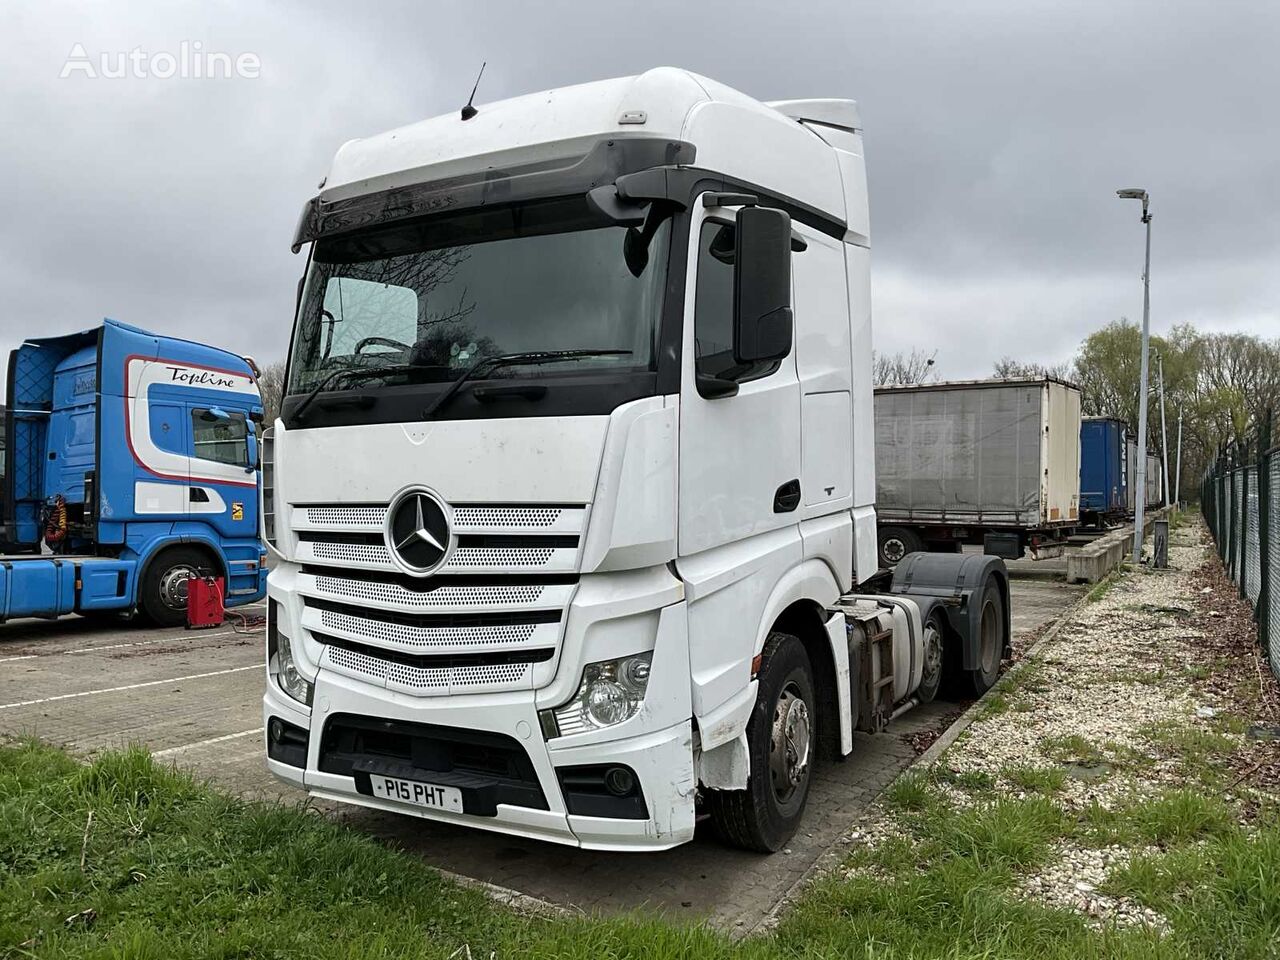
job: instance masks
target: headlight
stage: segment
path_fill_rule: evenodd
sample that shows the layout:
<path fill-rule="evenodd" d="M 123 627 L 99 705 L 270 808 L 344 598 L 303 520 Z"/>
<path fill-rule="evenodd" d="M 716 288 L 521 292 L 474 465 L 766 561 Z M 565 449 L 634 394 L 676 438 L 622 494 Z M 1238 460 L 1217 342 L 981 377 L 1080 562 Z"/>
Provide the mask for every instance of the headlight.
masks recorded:
<path fill-rule="evenodd" d="M 272 599 L 268 605 L 268 661 L 269 671 L 273 673 L 281 690 L 293 699 L 308 706 L 312 703 L 313 685 L 300 674 L 293 658 L 290 639 L 278 630 L 279 604 Z"/>
<path fill-rule="evenodd" d="M 643 702 L 651 669 L 652 651 L 617 659 L 589 664 L 585 667 L 579 688 L 573 699 L 563 706 L 543 713 L 544 732 L 550 737 L 580 733 L 616 725 L 634 717 Z"/>
<path fill-rule="evenodd" d="M 298 671 L 293 660 L 289 637 L 280 634 L 279 639 L 278 671 L 277 676 L 280 688 L 288 695 L 299 702 L 311 706 L 314 687 Z"/>

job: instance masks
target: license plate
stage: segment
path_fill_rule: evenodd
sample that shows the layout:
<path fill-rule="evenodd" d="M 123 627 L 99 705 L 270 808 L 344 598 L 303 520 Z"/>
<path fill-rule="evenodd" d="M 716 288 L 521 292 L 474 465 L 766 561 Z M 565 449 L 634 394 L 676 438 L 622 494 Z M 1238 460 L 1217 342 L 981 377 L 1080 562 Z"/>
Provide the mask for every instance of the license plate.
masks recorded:
<path fill-rule="evenodd" d="M 384 799 L 407 803 L 430 808 L 448 810 L 459 813 L 463 812 L 462 792 L 457 788 L 414 781 L 375 774 L 371 774 L 370 779 L 373 795 Z"/>

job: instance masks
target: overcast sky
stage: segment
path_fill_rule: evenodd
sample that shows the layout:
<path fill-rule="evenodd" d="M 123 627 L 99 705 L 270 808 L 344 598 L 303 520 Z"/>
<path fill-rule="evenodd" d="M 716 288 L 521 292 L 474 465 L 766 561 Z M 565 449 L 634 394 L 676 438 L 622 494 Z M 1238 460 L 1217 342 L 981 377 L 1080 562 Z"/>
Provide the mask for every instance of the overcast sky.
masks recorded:
<path fill-rule="evenodd" d="M 1152 329 L 1187 321 L 1206 328 L 1280 336 L 1280 136 L 1271 115 L 1280 83 L 1280 4 L 1273 2 L 925 2 L 921 0 L 834 3 L 582 2 L 296 4 L 251 2 L 72 4 L 6 3 L 0 42 L 0 171 L 5 206 L 0 217 L 0 356 L 26 336 L 83 329 L 107 315 L 155 330 L 204 340 L 267 360 L 284 356 L 302 258 L 288 252 L 297 217 L 342 141 L 459 108 L 483 59 L 489 62 L 476 102 L 668 65 L 684 66 L 762 98 L 856 97 L 864 119 L 871 196 L 875 343 L 879 350 L 936 349 L 943 377 L 985 376 L 1001 354 L 1042 361 L 1067 359 L 1087 332 L 1122 315 L 1140 319 L 1142 238 L 1138 204 L 1114 198 L 1116 187 L 1145 186 L 1153 197 Z M 76 43 L 92 60 L 133 50 L 177 52 L 182 42 L 261 60 L 259 77 L 211 80 L 58 77 Z"/>

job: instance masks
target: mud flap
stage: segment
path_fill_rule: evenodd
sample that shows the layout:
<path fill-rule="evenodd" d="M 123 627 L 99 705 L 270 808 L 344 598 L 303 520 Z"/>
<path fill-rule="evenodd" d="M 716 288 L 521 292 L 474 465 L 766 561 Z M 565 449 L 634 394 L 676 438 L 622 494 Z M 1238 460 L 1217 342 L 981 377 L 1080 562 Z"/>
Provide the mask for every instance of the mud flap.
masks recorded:
<path fill-rule="evenodd" d="M 951 627 L 961 639 L 962 661 L 965 670 L 978 668 L 981 630 L 982 598 L 989 582 L 994 581 L 1002 596 L 1004 612 L 1002 658 L 1011 656 L 1011 608 L 1006 564 L 1000 557 L 971 554 L 963 555 L 928 553 L 913 553 L 904 558 L 895 569 L 889 593 L 903 596 L 936 598 L 946 614 Z"/>

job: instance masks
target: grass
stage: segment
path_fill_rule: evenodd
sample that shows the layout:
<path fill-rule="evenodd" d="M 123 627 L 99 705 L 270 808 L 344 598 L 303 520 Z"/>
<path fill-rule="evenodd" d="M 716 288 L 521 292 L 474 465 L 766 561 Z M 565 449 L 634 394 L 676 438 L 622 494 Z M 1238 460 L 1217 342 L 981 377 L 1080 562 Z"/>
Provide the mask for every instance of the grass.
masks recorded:
<path fill-rule="evenodd" d="M 1063 769 L 1027 766 L 1007 767 L 1003 772 L 1004 777 L 1013 785 L 1025 791 L 1051 795 L 1061 790 L 1066 780 L 1066 773 Z"/>
<path fill-rule="evenodd" d="M 1071 734 L 1066 736 L 1046 737 L 1041 742 L 1041 750 L 1047 756 L 1061 763 L 1070 763 L 1088 766 L 1093 766 L 1105 763 L 1107 759 L 1100 749 L 1078 734 Z"/>
<path fill-rule="evenodd" d="M 1111 571 L 1090 590 L 1085 598 L 1085 603 L 1095 603 L 1103 599 L 1122 578 L 1125 573 L 1130 569 L 1130 564 L 1122 563 Z"/>
<path fill-rule="evenodd" d="M 1027 902 L 1013 892 L 1018 876 L 1042 863 L 1078 827 L 1047 795 L 1005 800 L 980 793 L 971 805 L 951 808 L 928 773 L 911 773 L 890 794 L 910 835 L 855 851 L 852 864 L 879 867 L 878 876 L 834 873 L 816 881 L 774 931 L 739 943 L 704 926 L 637 916 L 619 919 L 541 917 L 518 914 L 435 874 L 419 862 L 301 808 L 243 803 L 195 782 L 137 750 L 105 754 L 87 766 L 48 746 L 0 744 L 0 957 L 241 958 L 608 958 L 990 958 L 1131 958 L 1269 955 L 1280 929 L 1280 824 L 1248 836 L 1211 802 L 1186 790 L 1117 810 L 1109 827 L 1172 846 L 1168 854 L 1136 860 L 1109 881 L 1115 889 L 1170 916 L 1174 932 L 1163 936 L 1146 929 L 1093 929 L 1077 914 Z M 1048 789 L 1055 777 L 1042 771 L 1005 772 Z"/>

